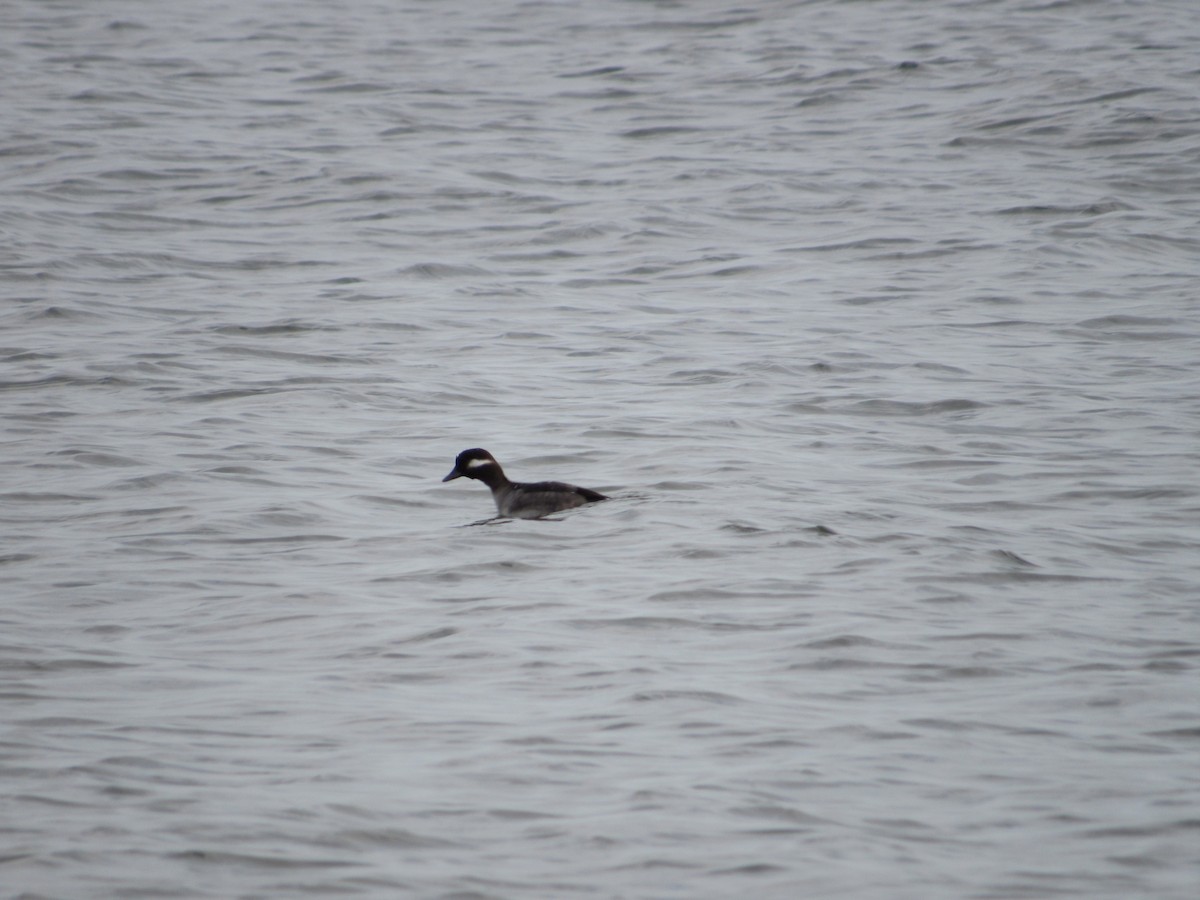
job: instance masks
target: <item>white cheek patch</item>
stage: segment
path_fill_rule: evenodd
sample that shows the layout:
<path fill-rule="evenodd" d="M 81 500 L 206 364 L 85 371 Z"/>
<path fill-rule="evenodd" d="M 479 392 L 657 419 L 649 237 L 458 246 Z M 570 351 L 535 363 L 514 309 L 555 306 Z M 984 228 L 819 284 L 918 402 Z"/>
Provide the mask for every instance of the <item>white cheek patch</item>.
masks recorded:
<path fill-rule="evenodd" d="M 486 459 L 474 459 L 467 463 L 467 469 L 474 469 L 491 465 L 493 461 Z"/>

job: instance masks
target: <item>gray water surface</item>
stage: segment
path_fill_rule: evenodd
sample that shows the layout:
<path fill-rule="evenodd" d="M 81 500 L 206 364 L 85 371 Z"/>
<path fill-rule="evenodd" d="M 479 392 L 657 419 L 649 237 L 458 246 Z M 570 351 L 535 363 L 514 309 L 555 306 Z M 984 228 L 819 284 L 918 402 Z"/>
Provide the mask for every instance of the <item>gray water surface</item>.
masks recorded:
<path fill-rule="evenodd" d="M 23 898 L 427 897 L 432 898 L 1189 898 L 1200 892 L 1200 301 L 1200 9 L 1190 2 L 418 2 L 14 2 L 0 38 L 0 383 L 4 424 L 0 466 L 0 893 Z M 614 498 L 546 521 L 499 521 L 481 484 L 440 481 L 461 449 L 488 447 L 516 478 L 572 480 Z"/>

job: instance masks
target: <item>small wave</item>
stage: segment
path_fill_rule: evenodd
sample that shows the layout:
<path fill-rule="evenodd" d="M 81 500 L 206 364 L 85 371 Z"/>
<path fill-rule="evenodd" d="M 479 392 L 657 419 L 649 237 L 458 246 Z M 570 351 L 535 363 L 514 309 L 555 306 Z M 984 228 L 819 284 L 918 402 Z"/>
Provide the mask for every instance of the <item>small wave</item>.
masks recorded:
<path fill-rule="evenodd" d="M 909 402 L 877 399 L 861 401 L 850 406 L 845 411 L 850 413 L 864 415 L 878 415 L 902 417 L 934 415 L 971 411 L 988 407 L 991 404 L 965 399 L 951 399 L 929 402 Z"/>
<path fill-rule="evenodd" d="M 432 262 L 427 262 L 413 265 L 401 270 L 398 274 L 433 280 L 466 277 L 472 277 L 491 274 L 486 270 L 472 265 L 460 265 Z"/>
<path fill-rule="evenodd" d="M 691 700 L 713 705 L 730 705 L 744 702 L 741 698 L 723 692 L 700 690 L 659 690 L 655 691 L 644 691 L 633 694 L 630 699 L 634 702 L 640 703 L 682 700 Z"/>
<path fill-rule="evenodd" d="M 1129 210 L 1135 208 L 1128 204 L 1112 200 L 1087 204 L 1069 205 L 1038 204 L 1015 206 L 1002 209 L 996 211 L 996 215 L 1018 215 L 1047 217 L 1074 216 L 1099 216 L 1118 211 Z"/>

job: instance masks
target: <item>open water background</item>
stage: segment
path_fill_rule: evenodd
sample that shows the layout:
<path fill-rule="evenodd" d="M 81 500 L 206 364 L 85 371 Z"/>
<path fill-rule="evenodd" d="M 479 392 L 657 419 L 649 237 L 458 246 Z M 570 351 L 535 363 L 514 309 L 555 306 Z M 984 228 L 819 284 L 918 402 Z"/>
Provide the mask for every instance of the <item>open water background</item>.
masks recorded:
<path fill-rule="evenodd" d="M 4 427 L 0 456 L 0 891 L 23 898 L 427 897 L 432 898 L 1190 898 L 1200 889 L 1200 5 L 1164 2 L 630 2 L 9 0 L 0 6 L 0 381 Z M 493 512 L 482 485 L 439 482 L 460 449 L 487 446 L 517 479 L 565 479 L 614 494 L 615 500 L 547 521 L 470 526 Z"/>

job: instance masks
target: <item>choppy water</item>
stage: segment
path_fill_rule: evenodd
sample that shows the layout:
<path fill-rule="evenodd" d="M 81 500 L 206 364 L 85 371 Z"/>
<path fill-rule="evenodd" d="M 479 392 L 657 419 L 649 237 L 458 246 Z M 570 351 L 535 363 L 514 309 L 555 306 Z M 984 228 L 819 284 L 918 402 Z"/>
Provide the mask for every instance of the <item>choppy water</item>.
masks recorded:
<path fill-rule="evenodd" d="M 1192 898 L 1200 885 L 1200 681 L 1200 228 L 1200 8 L 1180 2 L 316 2 L 16 2 L 5 4 L 0 59 L 3 415 L 0 639 L 2 891 L 17 897 L 870 898 Z M 563 478 L 613 494 L 616 500 L 547 521 L 472 526 L 493 512 L 481 485 L 439 482 L 460 449 L 489 447 L 517 478 Z"/>

